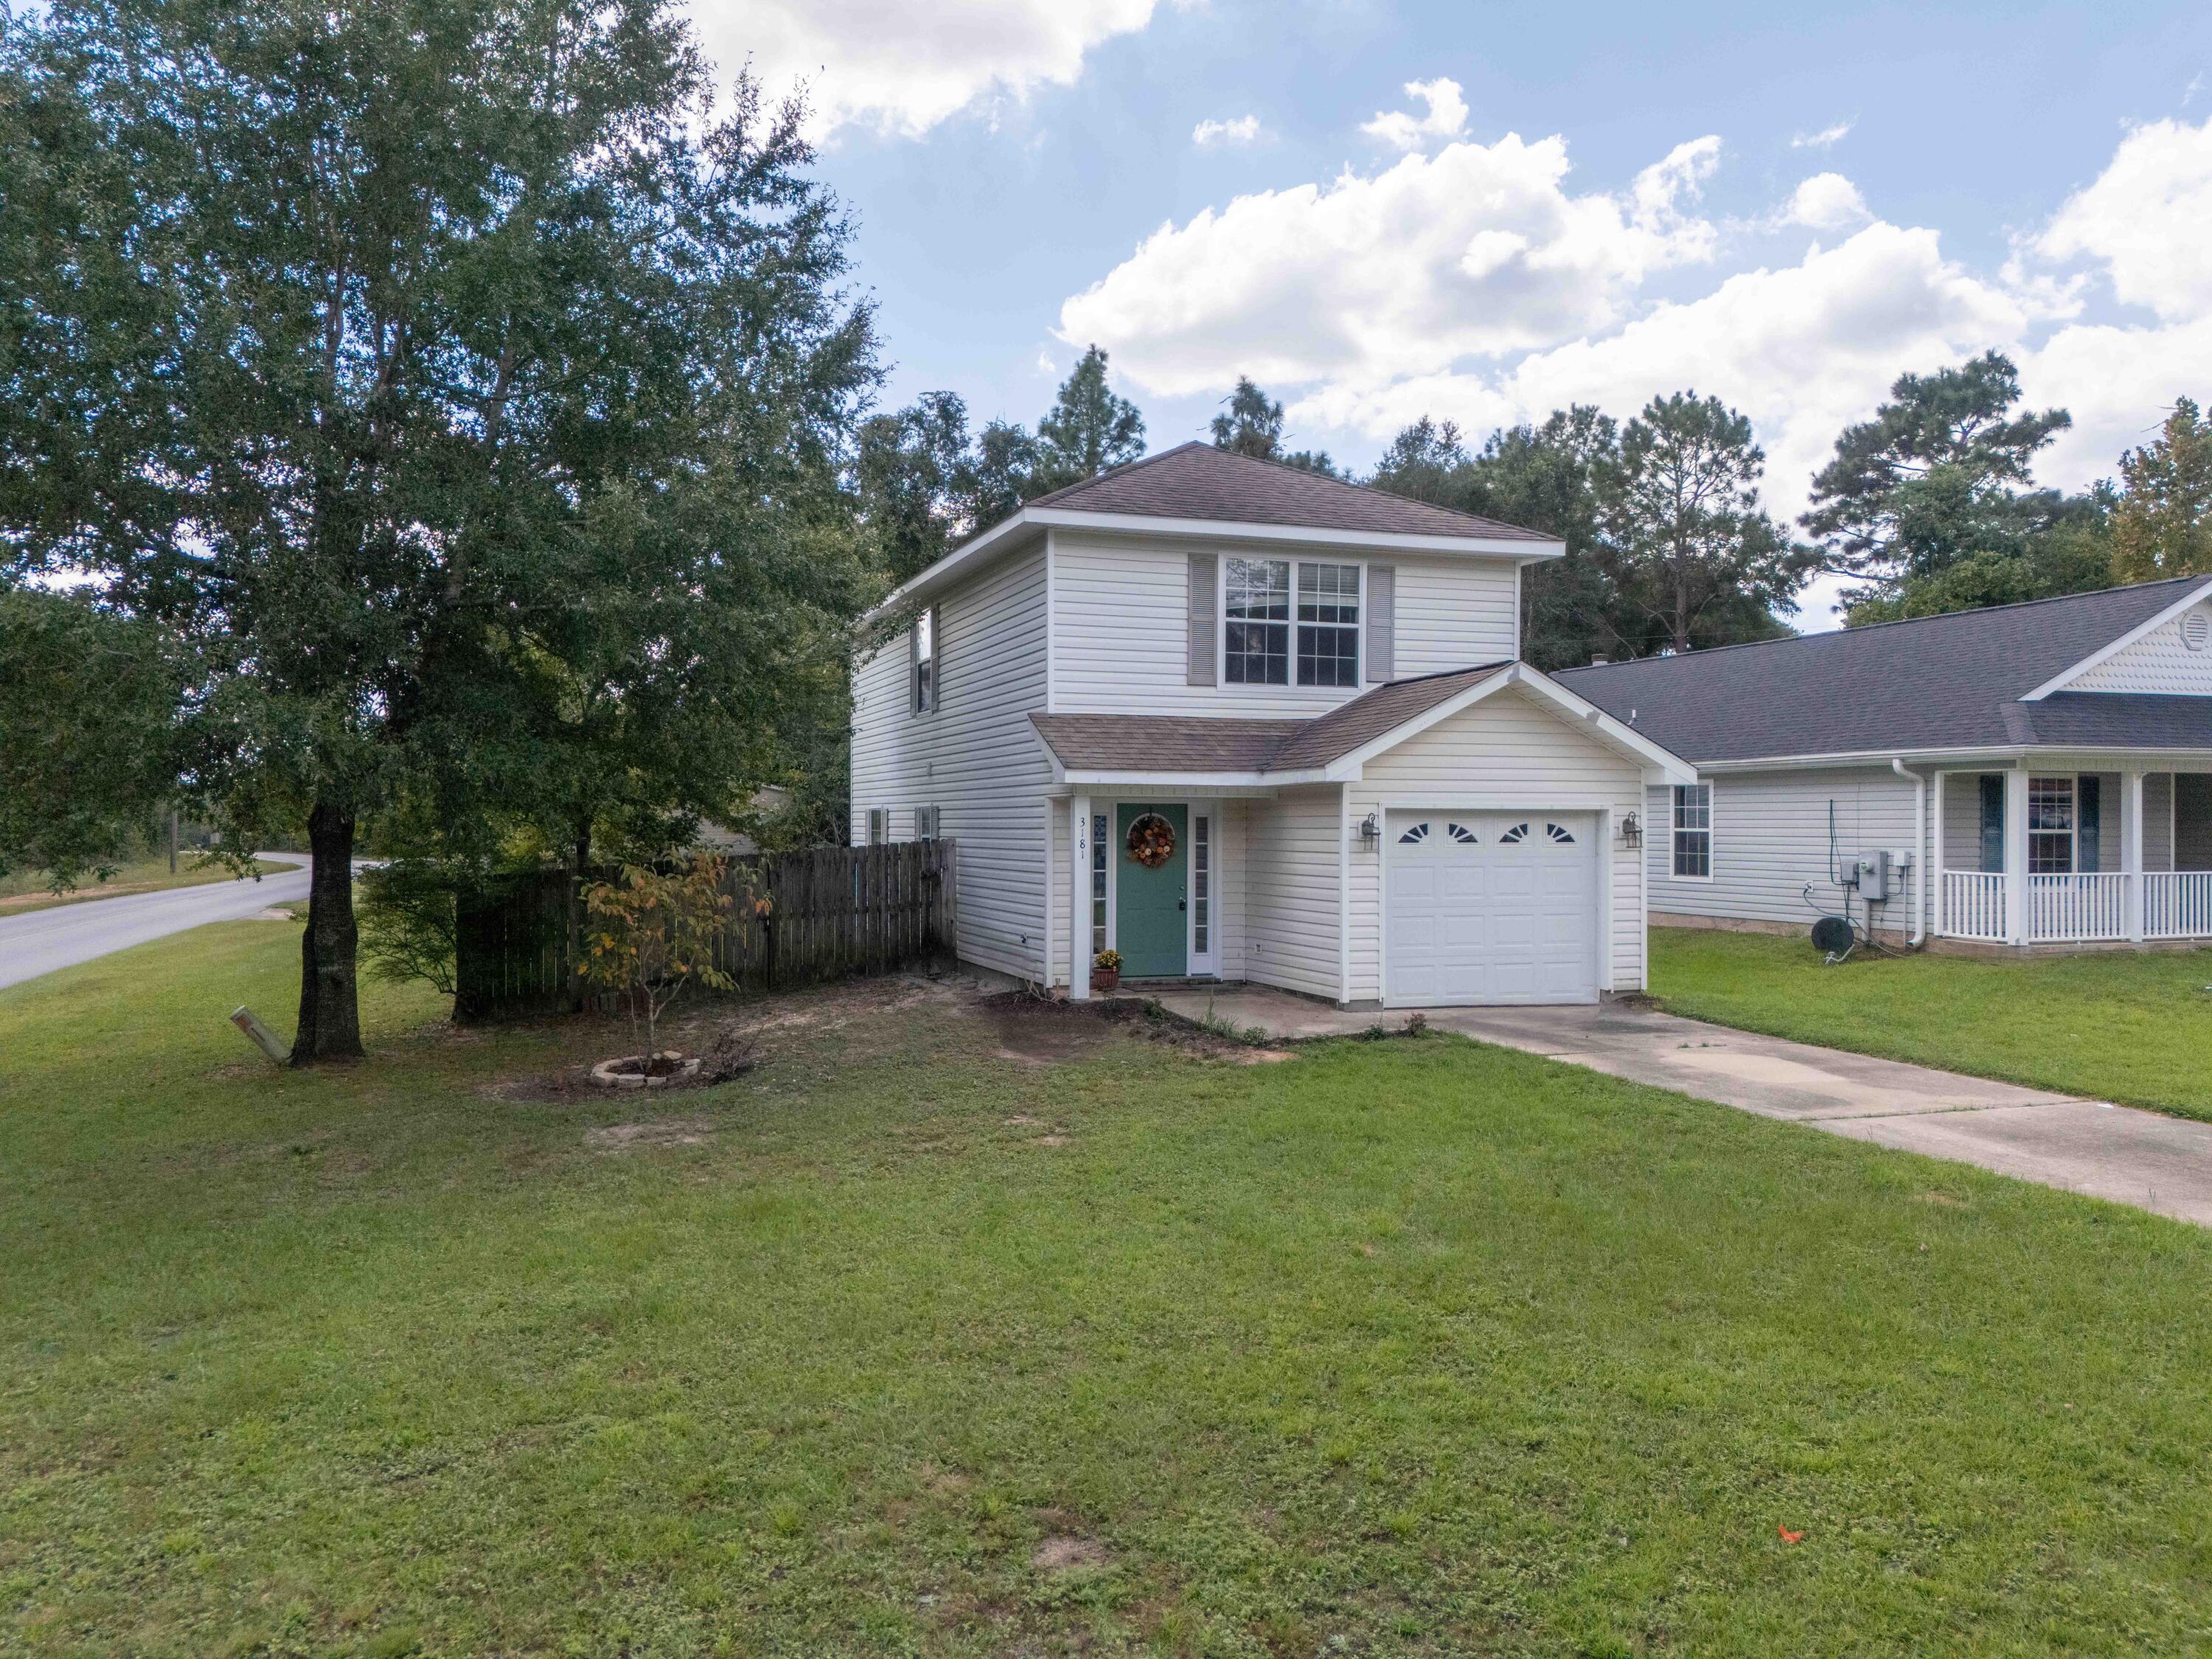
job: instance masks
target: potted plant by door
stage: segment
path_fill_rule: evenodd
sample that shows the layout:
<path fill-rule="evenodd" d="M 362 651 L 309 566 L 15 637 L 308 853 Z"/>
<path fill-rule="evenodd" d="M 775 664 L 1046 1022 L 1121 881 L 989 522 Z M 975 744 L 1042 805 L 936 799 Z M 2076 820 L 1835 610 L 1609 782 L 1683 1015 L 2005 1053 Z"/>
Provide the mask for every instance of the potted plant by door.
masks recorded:
<path fill-rule="evenodd" d="M 1092 986 L 1097 991 L 1110 994 L 1118 988 L 1122 963 L 1121 954 L 1117 951 L 1108 949 L 1099 952 L 1094 957 L 1092 967 Z"/>

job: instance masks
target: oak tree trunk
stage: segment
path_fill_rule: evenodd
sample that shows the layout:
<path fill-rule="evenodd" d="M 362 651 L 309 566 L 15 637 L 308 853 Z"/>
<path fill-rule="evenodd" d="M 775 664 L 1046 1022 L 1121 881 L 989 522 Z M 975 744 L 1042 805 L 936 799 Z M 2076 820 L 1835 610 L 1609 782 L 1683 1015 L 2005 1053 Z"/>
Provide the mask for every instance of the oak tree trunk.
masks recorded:
<path fill-rule="evenodd" d="M 361 1041 L 356 978 L 357 934 L 353 906 L 351 862 L 356 825 L 352 813 L 326 801 L 318 801 L 310 812 L 311 885 L 308 919 L 303 939 L 301 1001 L 291 1064 L 298 1067 L 322 1060 L 359 1058 L 365 1053 Z"/>

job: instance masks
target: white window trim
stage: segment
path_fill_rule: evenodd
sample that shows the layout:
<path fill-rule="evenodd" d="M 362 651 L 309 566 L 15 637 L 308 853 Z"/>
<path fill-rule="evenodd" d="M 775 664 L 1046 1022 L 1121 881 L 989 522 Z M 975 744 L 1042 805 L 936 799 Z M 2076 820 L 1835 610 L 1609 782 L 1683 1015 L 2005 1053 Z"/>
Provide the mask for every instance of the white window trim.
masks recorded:
<path fill-rule="evenodd" d="M 1216 562 L 1215 651 L 1217 689 L 1236 694 L 1310 693 L 1356 696 L 1368 689 L 1364 678 L 1367 668 L 1365 633 L 1370 600 L 1369 560 L 1359 556 L 1325 556 L 1223 549 L 1218 551 Z M 1290 567 L 1290 598 L 1288 678 L 1282 685 L 1231 681 L 1228 676 L 1226 592 L 1231 559 L 1286 562 Z M 1350 566 L 1358 569 L 1358 619 L 1353 625 L 1355 655 L 1352 684 L 1340 686 L 1301 684 L 1297 680 L 1297 597 L 1299 568 L 1307 564 Z"/>
<path fill-rule="evenodd" d="M 1717 787 L 1711 780 L 1702 780 L 1695 785 L 1668 785 L 1668 800 L 1669 820 L 1668 850 L 1669 862 L 1668 880 L 1710 885 L 1714 881 L 1717 865 Z M 1706 790 L 1706 823 L 1702 831 L 1685 830 L 1676 823 L 1677 806 L 1674 793 L 1685 788 Z M 1706 839 L 1706 874 L 1699 876 L 1679 874 L 1679 838 L 1685 834 L 1703 833 Z"/>
<path fill-rule="evenodd" d="M 935 714 L 941 702 L 941 621 L 938 606 L 933 604 L 918 611 L 913 628 L 914 638 L 909 645 L 908 687 L 909 716 L 915 718 Z M 921 696 L 919 639 L 925 620 L 927 624 L 930 641 L 928 696 L 925 702 Z"/>
<path fill-rule="evenodd" d="M 2031 774 L 2028 782 L 2030 801 L 2026 834 L 2027 838 L 2027 874 L 2081 874 L 2080 845 L 2081 807 L 2080 774 L 2068 773 Z M 2033 812 L 2033 797 L 2038 782 L 2064 782 L 2068 788 L 2069 828 L 2064 833 L 2069 842 L 2068 865 L 2066 871 L 2036 871 L 2034 867 L 2034 845 L 2038 837 L 2055 837 L 2063 832 L 2034 828 Z"/>
<path fill-rule="evenodd" d="M 890 838 L 890 810 L 886 807 L 873 807 L 866 809 L 866 845 L 871 846 L 888 844 Z"/>

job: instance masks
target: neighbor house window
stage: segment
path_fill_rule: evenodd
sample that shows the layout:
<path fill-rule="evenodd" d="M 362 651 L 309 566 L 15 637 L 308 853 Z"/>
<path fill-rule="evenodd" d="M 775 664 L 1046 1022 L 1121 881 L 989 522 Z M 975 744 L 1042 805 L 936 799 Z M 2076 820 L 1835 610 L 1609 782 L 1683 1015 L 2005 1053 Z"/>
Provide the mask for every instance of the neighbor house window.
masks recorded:
<path fill-rule="evenodd" d="M 937 611 L 933 606 L 919 612 L 914 627 L 912 653 L 912 710 L 916 714 L 933 711 L 937 706 Z"/>
<path fill-rule="evenodd" d="M 2030 873 L 2070 873 L 2075 869 L 2076 799 L 2074 777 L 2031 777 L 2028 793 L 2028 869 Z"/>
<path fill-rule="evenodd" d="M 919 841 L 936 840 L 939 836 L 938 810 L 935 805 L 919 805 L 915 808 L 915 838 Z"/>
<path fill-rule="evenodd" d="M 884 844 L 888 840 L 888 808 L 872 808 L 868 811 L 866 823 L 867 844 L 872 846 Z"/>
<path fill-rule="evenodd" d="M 1108 948 L 1108 882 L 1109 878 L 1108 816 L 1101 814 L 1092 816 L 1090 882 L 1091 950 L 1094 955 Z"/>
<path fill-rule="evenodd" d="M 1297 677 L 1300 685 L 1356 686 L 1358 682 L 1359 566 L 1301 562 L 1297 568 Z"/>
<path fill-rule="evenodd" d="M 1231 557 L 1225 562 L 1224 655 L 1227 684 L 1345 687 L 1358 685 L 1361 567 L 1355 564 Z"/>
<path fill-rule="evenodd" d="M 1708 783 L 1673 787 L 1672 842 L 1672 872 L 1677 878 L 1705 879 L 1711 876 L 1711 787 Z"/>
<path fill-rule="evenodd" d="M 1224 606 L 1226 683 L 1282 685 L 1288 683 L 1290 658 L 1290 561 L 1257 560 L 1231 557 L 1226 561 Z"/>

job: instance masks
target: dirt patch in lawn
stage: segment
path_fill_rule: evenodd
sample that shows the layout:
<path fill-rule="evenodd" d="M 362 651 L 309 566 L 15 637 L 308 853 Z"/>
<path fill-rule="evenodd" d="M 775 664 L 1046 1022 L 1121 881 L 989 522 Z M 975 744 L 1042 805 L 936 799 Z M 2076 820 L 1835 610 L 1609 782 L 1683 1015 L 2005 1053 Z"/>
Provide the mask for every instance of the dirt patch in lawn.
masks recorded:
<path fill-rule="evenodd" d="M 1111 1564 L 1112 1555 L 1104 1544 L 1095 1538 L 1063 1533 L 1048 1535 L 1039 1543 L 1031 1555 L 1032 1565 L 1041 1571 L 1055 1574 L 1104 1568 Z"/>
<path fill-rule="evenodd" d="M 1152 1004 L 1137 998 L 1101 998 L 1079 1002 L 1022 991 L 981 996 L 975 1004 L 998 1035 L 1000 1057 L 1026 1066 L 1049 1066 L 1082 1059 L 1109 1045 L 1118 1035 L 1169 1044 L 1196 1057 L 1241 1064 L 1259 1064 L 1292 1058 L 1289 1051 L 1254 1046 L 1168 1015 Z"/>
<path fill-rule="evenodd" d="M 586 1130 L 583 1137 L 584 1144 L 597 1152 L 613 1152 L 651 1148 L 705 1145 L 713 1138 L 714 1121 L 700 1115 L 664 1120 L 628 1122 Z"/>

